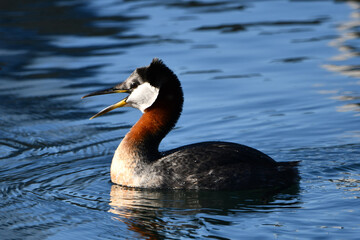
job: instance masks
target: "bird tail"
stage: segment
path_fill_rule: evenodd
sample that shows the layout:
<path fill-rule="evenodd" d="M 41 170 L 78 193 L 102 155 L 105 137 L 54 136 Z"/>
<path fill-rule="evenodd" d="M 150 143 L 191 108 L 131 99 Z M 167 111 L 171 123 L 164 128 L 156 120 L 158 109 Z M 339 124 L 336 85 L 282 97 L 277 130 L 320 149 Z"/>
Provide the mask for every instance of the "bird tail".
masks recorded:
<path fill-rule="evenodd" d="M 298 166 L 300 162 L 301 161 L 294 161 L 292 162 L 278 162 L 278 166 L 277 167 L 280 174 L 279 175 L 280 181 L 284 183 L 285 183 L 286 186 L 284 187 L 288 187 L 296 183 L 300 180 L 300 174 L 299 176 Z"/>

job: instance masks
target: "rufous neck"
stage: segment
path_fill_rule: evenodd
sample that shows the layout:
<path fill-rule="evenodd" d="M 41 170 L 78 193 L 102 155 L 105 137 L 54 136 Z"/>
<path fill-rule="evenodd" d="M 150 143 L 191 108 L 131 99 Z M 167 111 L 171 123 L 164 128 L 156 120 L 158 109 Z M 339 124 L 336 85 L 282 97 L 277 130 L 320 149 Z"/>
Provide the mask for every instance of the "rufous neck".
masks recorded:
<path fill-rule="evenodd" d="M 141 117 L 135 125 L 131 129 L 129 133 L 124 137 L 123 142 L 127 148 L 134 152 L 138 155 L 151 161 L 159 157 L 158 147 L 163 138 L 168 134 L 175 125 L 181 114 L 183 102 L 183 95 L 180 85 L 176 85 L 164 86 L 160 89 L 159 96 L 152 106 L 146 109 Z"/>

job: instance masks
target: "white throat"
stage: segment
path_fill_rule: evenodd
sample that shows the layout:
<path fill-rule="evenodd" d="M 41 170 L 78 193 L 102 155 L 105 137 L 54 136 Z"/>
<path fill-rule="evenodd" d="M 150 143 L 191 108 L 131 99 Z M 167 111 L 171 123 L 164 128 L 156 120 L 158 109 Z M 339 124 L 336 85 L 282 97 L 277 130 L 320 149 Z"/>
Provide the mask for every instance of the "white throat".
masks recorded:
<path fill-rule="evenodd" d="M 159 89 L 153 86 L 147 82 L 145 82 L 137 87 L 128 97 L 126 101 L 127 105 L 127 106 L 136 108 L 143 112 L 155 102 L 159 93 Z"/>

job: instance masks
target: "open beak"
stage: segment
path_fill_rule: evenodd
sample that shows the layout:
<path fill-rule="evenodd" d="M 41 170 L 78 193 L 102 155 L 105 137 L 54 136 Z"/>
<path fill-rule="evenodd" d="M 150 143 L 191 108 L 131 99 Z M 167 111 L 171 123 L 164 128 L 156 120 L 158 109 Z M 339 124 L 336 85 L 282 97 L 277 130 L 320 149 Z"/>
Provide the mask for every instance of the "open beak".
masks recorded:
<path fill-rule="evenodd" d="M 96 114 L 90 118 L 90 120 L 97 117 L 102 115 L 113 110 L 117 108 L 124 107 L 127 103 L 126 104 L 127 97 L 126 97 L 119 102 L 107 107 Z M 92 96 L 108 94 L 117 93 L 129 93 L 129 90 L 125 90 L 121 89 L 110 88 L 110 89 L 103 90 L 94 92 L 86 95 L 82 97 L 82 99 L 88 97 Z"/>

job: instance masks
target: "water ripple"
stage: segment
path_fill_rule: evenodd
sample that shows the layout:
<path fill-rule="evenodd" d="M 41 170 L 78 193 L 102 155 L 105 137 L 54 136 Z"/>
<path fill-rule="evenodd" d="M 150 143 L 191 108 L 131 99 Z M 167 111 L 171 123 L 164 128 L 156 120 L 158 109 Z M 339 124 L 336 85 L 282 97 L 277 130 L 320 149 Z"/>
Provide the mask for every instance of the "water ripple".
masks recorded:
<path fill-rule="evenodd" d="M 359 135 L 358 119 L 359 115 L 359 4 L 354 1 L 213 1 L 124 1 L 120 0 L 94 1 L 71 0 L 67 1 L 28 0 L 24 2 L 0 0 L 0 100 L 0 239 L 92 239 L 96 238 L 117 239 L 172 239 L 187 238 L 206 239 L 293 238 L 312 239 L 316 238 L 357 239 L 359 230 Z M 111 184 L 109 170 L 113 153 L 123 137 L 139 116 L 136 111 L 120 110 L 93 121 L 87 119 L 111 100 L 107 95 L 98 99 L 80 100 L 81 96 L 92 91 L 110 87 L 124 79 L 137 67 L 148 64 L 153 56 L 162 58 L 181 79 L 185 95 L 184 111 L 177 127 L 165 140 L 162 146 L 165 150 L 197 141 L 222 140 L 238 142 L 255 147 L 268 153 L 278 161 L 300 160 L 301 183 L 298 187 L 276 194 L 245 192 L 177 191 L 161 191 L 127 188 Z"/>
<path fill-rule="evenodd" d="M 268 26 L 286 26 L 307 25 L 317 25 L 321 24 L 325 22 L 330 19 L 323 17 L 319 18 L 318 18 L 311 20 L 300 20 L 276 21 L 260 22 L 232 24 L 224 24 L 209 26 L 205 26 L 199 27 L 194 30 L 198 31 L 202 31 L 219 30 L 224 33 L 233 32 L 244 31 L 251 27 Z"/>

